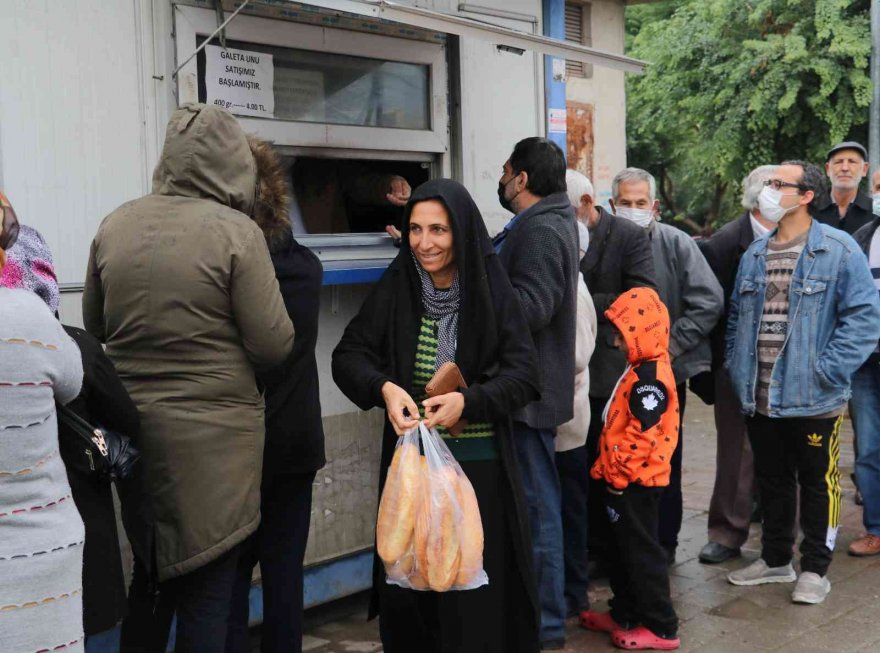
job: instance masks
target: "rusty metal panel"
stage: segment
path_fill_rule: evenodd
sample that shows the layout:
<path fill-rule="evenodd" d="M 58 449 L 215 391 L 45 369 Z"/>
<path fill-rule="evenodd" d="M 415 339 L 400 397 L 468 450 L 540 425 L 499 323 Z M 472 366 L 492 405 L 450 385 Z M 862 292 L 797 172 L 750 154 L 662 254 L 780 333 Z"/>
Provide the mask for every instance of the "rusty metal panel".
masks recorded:
<path fill-rule="evenodd" d="M 592 180 L 593 176 L 593 154 L 594 150 L 593 119 L 594 109 L 593 105 L 568 100 L 566 104 L 567 112 L 567 155 L 568 167 L 582 173 Z"/>

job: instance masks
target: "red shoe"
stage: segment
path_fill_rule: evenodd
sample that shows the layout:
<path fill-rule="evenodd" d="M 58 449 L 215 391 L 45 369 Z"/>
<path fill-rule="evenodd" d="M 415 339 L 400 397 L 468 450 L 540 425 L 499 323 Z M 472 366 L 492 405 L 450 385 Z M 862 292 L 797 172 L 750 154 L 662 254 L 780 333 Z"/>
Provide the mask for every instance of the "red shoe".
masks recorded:
<path fill-rule="evenodd" d="M 611 635 L 613 643 L 619 648 L 630 650 L 674 650 L 680 648 L 680 638 L 670 639 L 665 639 L 656 635 L 644 626 L 640 626 L 629 630 L 615 630 Z"/>
<path fill-rule="evenodd" d="M 614 631 L 622 630 L 620 625 L 613 619 L 610 612 L 599 612 L 591 610 L 584 610 L 579 613 L 581 627 L 592 631 L 612 633 Z"/>

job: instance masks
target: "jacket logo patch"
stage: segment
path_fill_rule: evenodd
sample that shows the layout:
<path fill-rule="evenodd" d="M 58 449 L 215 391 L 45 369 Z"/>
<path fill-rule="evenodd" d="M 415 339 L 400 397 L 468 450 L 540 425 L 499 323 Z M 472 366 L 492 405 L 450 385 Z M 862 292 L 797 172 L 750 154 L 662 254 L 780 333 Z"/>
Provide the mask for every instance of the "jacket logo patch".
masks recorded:
<path fill-rule="evenodd" d="M 822 442 L 823 436 L 814 433 L 807 436 L 808 444 L 809 446 L 818 447 L 822 447 Z"/>
<path fill-rule="evenodd" d="M 611 523 L 615 523 L 619 521 L 620 517 L 619 513 L 613 508 L 609 506 L 606 506 L 606 510 L 608 515 L 609 520 Z"/>
<path fill-rule="evenodd" d="M 641 398 L 642 406 L 648 411 L 652 411 L 658 407 L 658 401 L 654 394 L 649 394 Z"/>

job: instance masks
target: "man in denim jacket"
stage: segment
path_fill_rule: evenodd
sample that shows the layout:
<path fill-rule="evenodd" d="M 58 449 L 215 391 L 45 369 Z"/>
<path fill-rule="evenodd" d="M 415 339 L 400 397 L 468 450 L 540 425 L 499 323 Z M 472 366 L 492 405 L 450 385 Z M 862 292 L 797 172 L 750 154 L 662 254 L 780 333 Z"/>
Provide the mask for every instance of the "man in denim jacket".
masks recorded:
<path fill-rule="evenodd" d="M 764 517 L 761 558 L 745 568 L 731 573 L 727 579 L 736 586 L 798 581 L 791 598 L 796 603 L 822 603 L 831 588 L 826 573 L 832 557 L 840 519 L 839 428 L 850 391 L 850 378 L 875 348 L 880 334 L 880 302 L 864 255 L 850 235 L 815 221 L 816 201 L 825 178 L 814 165 L 797 160 L 781 164 L 758 198 L 762 215 L 780 226 L 753 243 L 742 257 L 732 297 L 725 343 L 726 365 L 746 416 Z M 804 537 L 801 547 L 801 575 L 797 577 L 791 564 L 798 483 L 800 487 L 800 519 Z"/>

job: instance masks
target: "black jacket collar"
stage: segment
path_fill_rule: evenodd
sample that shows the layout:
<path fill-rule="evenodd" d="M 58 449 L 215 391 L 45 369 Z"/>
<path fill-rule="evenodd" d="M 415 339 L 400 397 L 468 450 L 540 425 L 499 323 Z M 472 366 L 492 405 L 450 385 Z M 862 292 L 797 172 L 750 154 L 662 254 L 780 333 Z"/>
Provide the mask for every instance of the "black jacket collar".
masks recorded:
<path fill-rule="evenodd" d="M 853 204 L 860 209 L 869 213 L 873 213 L 873 205 L 871 197 L 864 193 L 859 191 L 852 203 Z M 834 211 L 838 211 L 837 203 L 829 193 L 829 201 L 821 208 L 820 212 L 824 214 L 832 209 L 833 206 Z"/>
<path fill-rule="evenodd" d="M 514 228 L 534 216 L 568 209 L 571 205 L 566 193 L 561 192 L 549 195 L 543 198 L 520 214 L 514 226 Z"/>

